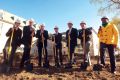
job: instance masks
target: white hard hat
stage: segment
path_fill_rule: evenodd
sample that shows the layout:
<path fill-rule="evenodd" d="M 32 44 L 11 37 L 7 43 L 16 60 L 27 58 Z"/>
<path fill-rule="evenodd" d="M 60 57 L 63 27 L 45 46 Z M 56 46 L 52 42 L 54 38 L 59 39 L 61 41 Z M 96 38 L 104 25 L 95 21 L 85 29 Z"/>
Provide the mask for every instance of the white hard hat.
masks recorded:
<path fill-rule="evenodd" d="M 45 27 L 45 23 L 43 23 L 40 25 Z"/>
<path fill-rule="evenodd" d="M 18 19 L 17 18 L 15 22 L 17 23 L 21 23 L 22 22 Z"/>
<path fill-rule="evenodd" d="M 100 19 L 108 19 L 108 17 L 106 16 L 104 16 Z"/>
<path fill-rule="evenodd" d="M 73 24 L 72 21 L 69 21 L 68 24 Z"/>
<path fill-rule="evenodd" d="M 54 29 L 58 29 L 57 25 L 56 27 L 55 25 Z"/>
<path fill-rule="evenodd" d="M 87 24 L 83 21 L 82 20 L 80 24 Z"/>
<path fill-rule="evenodd" d="M 32 18 L 28 20 L 30 21 L 28 22 L 34 22 L 34 19 Z"/>

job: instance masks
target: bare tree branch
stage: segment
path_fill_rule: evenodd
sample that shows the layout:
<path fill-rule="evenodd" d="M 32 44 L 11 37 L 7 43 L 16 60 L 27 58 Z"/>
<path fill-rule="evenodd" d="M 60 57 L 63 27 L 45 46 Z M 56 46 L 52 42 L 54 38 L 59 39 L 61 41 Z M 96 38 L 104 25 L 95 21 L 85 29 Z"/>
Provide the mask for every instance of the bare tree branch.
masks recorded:
<path fill-rule="evenodd" d="M 116 14 L 118 12 L 119 14 L 120 10 L 120 0 L 90 0 L 90 3 L 98 4 L 102 4 L 99 10 L 97 11 L 102 14 L 106 12 L 114 12 L 115 10 Z"/>
<path fill-rule="evenodd" d="M 120 5 L 120 0 L 111 0 L 113 3 L 118 4 Z"/>

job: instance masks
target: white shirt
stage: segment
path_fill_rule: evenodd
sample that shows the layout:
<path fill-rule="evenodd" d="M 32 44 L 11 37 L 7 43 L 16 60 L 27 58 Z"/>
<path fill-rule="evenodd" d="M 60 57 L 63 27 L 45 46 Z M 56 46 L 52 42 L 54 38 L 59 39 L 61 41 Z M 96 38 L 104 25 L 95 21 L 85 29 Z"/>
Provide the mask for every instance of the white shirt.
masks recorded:
<path fill-rule="evenodd" d="M 71 34 L 72 27 L 71 29 L 70 27 L 68 34 Z"/>
<path fill-rule="evenodd" d="M 58 35 L 58 31 L 57 33 L 54 34 L 57 35 Z"/>
<path fill-rule="evenodd" d="M 40 35 L 44 33 L 44 30 L 40 30 Z"/>

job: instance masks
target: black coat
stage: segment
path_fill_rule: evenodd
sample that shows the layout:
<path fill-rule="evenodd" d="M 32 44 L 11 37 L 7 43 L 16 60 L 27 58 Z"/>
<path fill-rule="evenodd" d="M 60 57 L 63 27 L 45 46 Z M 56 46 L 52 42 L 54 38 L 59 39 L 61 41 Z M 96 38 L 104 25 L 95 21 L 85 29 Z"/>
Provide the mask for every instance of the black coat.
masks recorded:
<path fill-rule="evenodd" d="M 52 41 L 54 41 L 54 37 L 55 39 L 56 47 L 61 48 L 62 46 L 62 34 L 60 33 L 56 34 L 53 34 L 52 39 Z"/>
<path fill-rule="evenodd" d="M 43 45 L 42 41 L 42 37 L 41 30 L 37 30 L 36 34 L 36 38 L 38 38 L 37 43 L 38 48 L 39 46 L 42 47 Z M 44 30 L 43 35 L 45 39 L 44 41 L 44 45 L 46 48 L 47 45 L 47 41 L 49 37 L 48 32 L 47 30 Z"/>
<path fill-rule="evenodd" d="M 77 46 L 77 41 L 78 33 L 77 29 L 73 28 L 72 29 L 70 35 L 71 40 L 70 41 L 70 45 L 75 46 Z M 68 36 L 69 30 L 67 30 L 66 33 L 67 47 L 68 45 Z"/>
<path fill-rule="evenodd" d="M 85 31 L 85 42 L 92 40 L 91 39 L 90 35 L 92 34 L 92 30 L 91 32 L 92 28 L 86 28 Z M 78 37 L 81 41 L 82 44 L 83 42 L 83 29 L 82 29 L 78 31 L 80 32 L 79 33 Z"/>
<path fill-rule="evenodd" d="M 11 45 L 14 46 L 15 45 L 16 46 L 20 46 L 21 42 L 22 31 L 19 27 L 17 30 L 15 28 L 14 31 Z M 8 46 L 10 43 L 11 38 L 12 34 L 12 28 L 10 28 L 6 34 L 7 37 L 9 37 L 7 41 Z"/>
<path fill-rule="evenodd" d="M 22 43 L 26 46 L 31 46 L 31 42 L 32 38 L 31 33 L 32 35 L 32 30 L 34 30 L 33 27 L 31 31 L 31 28 L 28 26 L 24 26 L 23 31 Z"/>

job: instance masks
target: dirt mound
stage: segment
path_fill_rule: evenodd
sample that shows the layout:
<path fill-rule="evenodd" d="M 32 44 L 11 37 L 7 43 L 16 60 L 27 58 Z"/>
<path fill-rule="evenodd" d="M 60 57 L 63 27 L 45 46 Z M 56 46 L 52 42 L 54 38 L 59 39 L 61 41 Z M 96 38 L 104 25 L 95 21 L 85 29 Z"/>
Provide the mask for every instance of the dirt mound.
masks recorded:
<path fill-rule="evenodd" d="M 51 64 L 50 68 L 48 69 L 40 67 L 38 67 L 37 63 L 38 63 L 37 59 L 32 60 L 32 61 L 34 64 L 34 70 L 30 72 L 26 72 L 25 70 L 20 70 L 19 67 L 19 61 L 16 61 L 16 63 L 9 73 L 5 73 L 1 72 L 0 75 L 0 80 L 120 80 L 120 62 L 117 62 L 117 74 L 111 74 L 110 71 L 110 67 L 109 63 L 108 65 L 109 61 L 106 61 L 107 65 L 103 70 L 98 72 L 99 71 L 93 71 L 93 65 L 89 67 L 88 67 L 86 71 L 81 71 L 80 68 L 80 63 L 82 60 L 81 61 L 78 57 L 76 60 L 76 63 L 74 64 L 72 69 L 65 69 L 64 67 L 58 68 L 54 67 L 54 63 L 53 60 L 50 60 L 50 64 Z M 96 61 L 92 59 L 92 64 L 95 64 L 96 62 Z M 0 68 L 3 67 L 3 64 L 0 64 Z M 64 64 L 66 63 L 65 61 Z"/>

